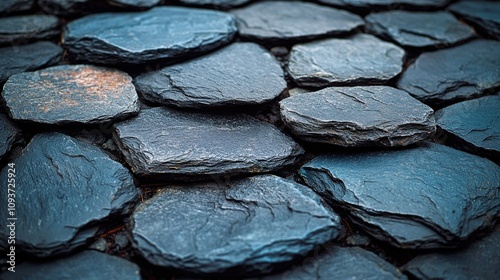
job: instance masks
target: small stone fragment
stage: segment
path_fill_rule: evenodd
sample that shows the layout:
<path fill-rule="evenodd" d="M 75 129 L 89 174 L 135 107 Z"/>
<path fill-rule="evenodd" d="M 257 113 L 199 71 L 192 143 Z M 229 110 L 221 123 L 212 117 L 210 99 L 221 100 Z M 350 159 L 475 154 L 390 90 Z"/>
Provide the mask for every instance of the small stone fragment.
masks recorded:
<path fill-rule="evenodd" d="M 22 135 L 21 131 L 15 124 L 11 122 L 9 118 L 3 114 L 0 114 L 0 160 L 2 160 L 5 155 L 10 151 L 13 145 L 17 143 L 20 139 Z"/>
<path fill-rule="evenodd" d="M 179 0 L 179 2 L 188 5 L 206 7 L 213 7 L 226 10 L 243 5 L 248 3 L 253 0 Z"/>
<path fill-rule="evenodd" d="M 340 7 L 345 8 L 368 9 L 385 9 L 390 8 L 394 9 L 395 7 L 402 6 L 414 9 L 434 9 L 443 7 L 448 4 L 449 0 L 319 0 L 320 3 L 322 3 Z"/>
<path fill-rule="evenodd" d="M 35 3 L 35 0 L 4 0 L 0 1 L 0 15 L 12 13 L 16 12 L 20 12 L 29 10 L 33 8 Z"/>
<path fill-rule="evenodd" d="M 461 1 L 450 6 L 449 10 L 463 17 L 467 21 L 472 23 L 476 26 L 482 31 L 497 39 L 500 39 L 500 2 L 496 1 L 479 1 Z"/>
<path fill-rule="evenodd" d="M 159 4 L 161 0 L 89 0 L 37 0 L 42 10 L 49 14 L 54 14 L 62 16 L 75 16 L 92 13 L 107 11 L 118 11 L 141 10 L 149 9 Z"/>
<path fill-rule="evenodd" d="M 0 18 L 0 45 L 10 44 L 14 45 L 19 43 L 23 44 L 33 40 L 50 39 L 60 34 L 60 28 L 59 30 L 60 23 L 57 17 L 50 15 L 25 15 L 21 16 L 16 16 Z"/>

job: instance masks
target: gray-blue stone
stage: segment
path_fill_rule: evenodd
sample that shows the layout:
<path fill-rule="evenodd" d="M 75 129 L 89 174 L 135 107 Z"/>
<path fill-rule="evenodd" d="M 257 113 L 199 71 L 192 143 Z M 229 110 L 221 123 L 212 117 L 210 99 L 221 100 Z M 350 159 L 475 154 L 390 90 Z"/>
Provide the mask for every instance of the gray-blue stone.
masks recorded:
<path fill-rule="evenodd" d="M 143 10 L 151 8 L 159 4 L 162 0 L 38 0 L 39 5 L 43 11 L 49 14 L 54 14 L 62 16 L 80 16 L 78 15 L 93 13 L 107 11 L 120 11 Z"/>
<path fill-rule="evenodd" d="M 11 44 L 24 44 L 33 40 L 50 39 L 60 34 L 60 22 L 57 17 L 50 15 L 24 15 L 20 16 L 13 16 L 0 18 L 0 45 Z"/>
<path fill-rule="evenodd" d="M 35 0 L 4 0 L 0 1 L 0 14 L 7 14 L 16 12 L 20 12 L 29 10 L 33 8 L 35 4 Z"/>
<path fill-rule="evenodd" d="M 382 9 L 393 8 L 399 6 L 409 7 L 415 9 L 434 9 L 444 7 L 451 0 L 318 0 L 322 3 L 345 8 L 370 9 Z"/>
<path fill-rule="evenodd" d="M 20 140 L 22 133 L 20 129 L 4 114 L 0 114 L 0 161 L 8 153 L 14 144 Z"/>
<path fill-rule="evenodd" d="M 478 29 L 495 38 L 500 40 L 500 2 L 496 1 L 480 1 L 477 0 L 473 1 L 461 1 L 450 6 L 449 10 L 457 14 L 462 17 L 467 21 L 478 27 Z"/>

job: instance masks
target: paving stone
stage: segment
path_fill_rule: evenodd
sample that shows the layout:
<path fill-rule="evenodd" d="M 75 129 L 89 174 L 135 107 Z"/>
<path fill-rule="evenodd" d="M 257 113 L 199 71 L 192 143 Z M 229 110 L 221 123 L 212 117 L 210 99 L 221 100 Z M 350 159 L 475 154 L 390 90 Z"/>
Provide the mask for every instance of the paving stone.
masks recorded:
<path fill-rule="evenodd" d="M 21 130 L 13 123 L 11 121 L 8 117 L 3 114 L 0 114 L 0 160 L 2 160 L 5 155 L 11 150 L 12 146 L 18 142 L 21 138 L 22 134 Z"/>
<path fill-rule="evenodd" d="M 49 14 L 54 14 L 64 16 L 74 16 L 105 11 L 116 11 L 139 10 L 143 10 L 151 8 L 159 4 L 162 0 L 89 0 L 38 0 L 38 3 L 45 12 Z"/>
<path fill-rule="evenodd" d="M 449 0 L 319 0 L 320 3 L 322 3 L 345 8 L 370 9 L 380 9 L 395 8 L 401 6 L 410 8 L 415 9 L 434 9 L 443 7 L 448 4 Z"/>
<path fill-rule="evenodd" d="M 4 0 L 0 1 L 0 14 L 7 14 L 17 12 L 21 12 L 29 10 L 33 8 L 35 3 L 35 0 Z"/>
<path fill-rule="evenodd" d="M 450 6 L 449 10 L 459 15 L 469 22 L 473 23 L 477 27 L 482 31 L 497 39 L 500 39 L 500 2 L 494 1 L 461 1 L 457 3 Z"/>
<path fill-rule="evenodd" d="M 180 2 L 187 5 L 207 7 L 213 7 L 226 10 L 246 4 L 252 1 L 253 0 L 179 0 L 179 2 Z"/>
<path fill-rule="evenodd" d="M 334 154 L 317 157 L 301 169 L 301 174 L 307 184 L 332 204 L 347 210 L 353 222 L 374 237 L 401 248 L 437 248 L 458 246 L 470 237 L 475 231 L 492 226 L 493 220 L 500 212 L 500 167 L 488 160 L 441 145 L 430 143 L 423 143 L 412 149 L 344 154 Z"/>
<path fill-rule="evenodd" d="M 57 17 L 50 15 L 24 15 L 20 16 L 15 16 L 0 18 L 0 45 L 16 44 L 19 43 L 23 44 L 30 41 L 44 39 L 50 39 L 60 34 L 60 23 Z"/>

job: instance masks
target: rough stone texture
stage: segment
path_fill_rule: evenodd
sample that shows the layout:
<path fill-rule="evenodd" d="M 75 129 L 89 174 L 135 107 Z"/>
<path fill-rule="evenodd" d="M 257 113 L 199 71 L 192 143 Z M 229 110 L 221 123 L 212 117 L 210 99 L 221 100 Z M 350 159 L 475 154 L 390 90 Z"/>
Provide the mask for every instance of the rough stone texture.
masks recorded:
<path fill-rule="evenodd" d="M 433 248 L 457 246 L 477 230 L 492 226 L 492 221 L 500 212 L 500 167 L 488 160 L 441 145 L 430 143 L 424 143 L 413 149 L 390 151 L 377 151 L 355 154 L 341 154 L 320 156 L 304 166 L 301 170 L 301 175 L 310 186 L 332 204 L 347 209 L 353 222 L 376 238 L 390 243 L 395 246 L 403 248 Z"/>
<path fill-rule="evenodd" d="M 236 17 L 240 36 L 248 39 L 269 42 L 297 41 L 310 39 L 349 32 L 358 27 L 364 24 L 363 19 L 357 15 L 345 11 L 318 5 L 312 3 L 300 2 L 272 1 L 265 1 L 256 3 L 246 7 L 231 11 Z"/>
<path fill-rule="evenodd" d="M 453 12 L 463 17 L 467 21 L 472 23 L 476 26 L 482 31 L 486 33 L 495 38 L 500 39 L 500 2 L 496 1 L 462 1 L 457 3 L 450 6 L 449 9 Z"/>
<path fill-rule="evenodd" d="M 408 92 L 415 97 L 426 103 L 441 103 L 474 96 L 481 94 L 486 90 L 500 86 L 500 51 L 500 42 L 489 40 L 476 40 L 453 48 L 435 51 L 422 54 L 417 59 L 402 75 L 397 84 L 398 87 Z"/>
<path fill-rule="evenodd" d="M 15 193 L 16 205 L 14 214 L 16 218 L 16 253 L 23 252 L 40 257 L 45 257 L 68 252 L 86 244 L 99 233 L 100 227 L 109 224 L 109 220 L 116 220 L 132 211 L 138 198 L 138 191 L 128 170 L 119 163 L 114 161 L 97 147 L 90 144 L 58 133 L 36 135 L 18 158 L 13 161 L 15 165 L 16 183 Z M 9 166 L 5 166 L 0 175 L 1 182 L 7 182 Z M 6 240 L 9 233 L 7 227 L 0 227 L 0 240 Z M 12 215 L 7 212 L 7 205 L 0 213 L 2 220 L 6 221 Z M 0 199 L 7 201 L 7 187 L 0 189 Z M 5 249 L 8 244 L 1 242 L 0 249 Z"/>
<path fill-rule="evenodd" d="M 226 48 L 199 58 L 183 63 L 169 66 L 158 71 L 149 72 L 136 78 L 134 82 L 137 89 L 145 99 L 157 103 L 182 107 L 195 107 L 229 105 L 237 105 L 260 104 L 271 100 L 278 96 L 287 86 L 283 75 L 283 71 L 278 61 L 261 46 L 251 43 L 234 43 Z"/>
<path fill-rule="evenodd" d="M 129 10 L 141 10 L 148 9 L 159 4 L 161 0 L 38 0 L 38 3 L 43 10 L 48 13 L 65 16 L 74 16 L 91 13 L 114 10 L 118 11 Z"/>
<path fill-rule="evenodd" d="M 306 141 L 333 144 L 343 146 L 405 146 L 427 138 L 435 132 L 435 122 L 433 112 L 431 108 L 415 99 L 403 91 L 384 86 L 372 86 L 370 87 L 331 87 L 312 93 L 305 93 L 284 99 L 279 103 L 282 121 L 290 128 L 292 132 Z"/>
<path fill-rule="evenodd" d="M 48 39 L 56 36 L 60 33 L 59 24 L 60 26 L 59 20 L 57 17 L 49 15 L 24 15 L 22 16 L 16 16 L 0 18 L 0 45 L 21 43 L 22 44 L 33 40 Z"/>
<path fill-rule="evenodd" d="M 407 47 L 413 47 L 417 48 L 424 47 L 428 47 L 445 46 L 467 40 L 475 35 L 474 30 L 469 26 L 458 21 L 452 14 L 445 12 L 417 12 L 395 11 L 377 13 L 368 15 L 365 19 L 367 24 L 366 25 L 368 31 L 384 38 L 392 40 L 401 45 Z"/>
<path fill-rule="evenodd" d="M 87 16 L 76 20 L 68 24 L 65 36 L 65 46 L 72 55 L 78 60 L 107 64 L 124 63 L 131 64 L 144 63 L 161 59 L 171 59 L 196 53 L 206 52 L 215 48 L 226 44 L 231 41 L 237 30 L 235 20 L 230 14 L 214 11 L 174 7 L 157 7 L 145 12 L 125 13 L 106 13 Z"/>
<path fill-rule="evenodd" d="M 398 75 L 402 70 L 403 58 L 405 53 L 401 48 L 389 43 L 382 41 L 371 35 L 359 34 L 346 39 L 329 39 L 303 44 L 296 45 L 292 48 L 287 68 L 290 74 L 296 83 L 301 86 L 322 87 L 330 85 L 362 83 L 366 84 L 375 83 L 380 84 Z"/>
<path fill-rule="evenodd" d="M 35 3 L 35 0 L 3 0 L 1 1 L 0 2 L 0 15 L 2 14 L 6 14 L 15 12 L 19 12 L 26 11 L 32 9 Z"/>
<path fill-rule="evenodd" d="M 265 123 L 246 115 L 227 116 L 221 115 L 185 112 L 164 108 L 155 108 L 141 111 L 138 117 L 116 124 L 113 138 L 120 148 L 132 170 L 136 174 L 143 176 L 171 175 L 167 178 L 173 178 L 179 175 L 189 175 L 194 176 L 233 173 L 258 173 L 271 171 L 295 162 L 296 157 L 303 153 L 302 148 L 290 138 L 280 132 L 272 124 Z"/>
<path fill-rule="evenodd" d="M 230 9 L 234 7 L 240 6 L 250 2 L 251 0 L 180 0 L 178 1 L 184 4 L 196 6 L 203 6 L 214 7 L 222 9 Z"/>
<path fill-rule="evenodd" d="M 158 194 L 139 207 L 132 216 L 135 226 L 133 233 L 134 247 L 150 262 L 156 265 L 180 269 L 194 273 L 206 274 L 227 272 L 245 276 L 251 273 L 267 273 L 278 265 L 288 262 L 299 256 L 304 256 L 316 246 L 338 237 L 342 227 L 338 216 L 323 205 L 319 197 L 306 187 L 273 175 L 263 175 L 230 182 L 227 186 L 214 183 L 207 183 L 185 186 L 170 186 L 161 190 Z"/>
<path fill-rule="evenodd" d="M 8 117 L 3 114 L 0 114 L 0 160 L 2 160 L 4 156 L 8 153 L 14 144 L 20 140 L 22 134 L 20 129 L 13 123 L 12 123 Z"/>
<path fill-rule="evenodd" d="M 319 0 L 320 4 L 321 3 L 347 8 L 363 8 L 361 9 L 385 8 L 396 7 L 401 5 L 406 7 L 422 9 L 431 9 L 443 7 L 451 0 Z"/>
<path fill-rule="evenodd" d="M 128 74 L 114 69 L 85 65 L 65 65 L 56 66 L 42 70 L 18 74 L 11 76 L 4 86 L 2 96 L 13 119 L 51 124 L 84 123 L 95 123 L 107 121 L 137 113 L 139 111 L 138 96 L 132 83 L 132 79 Z"/>

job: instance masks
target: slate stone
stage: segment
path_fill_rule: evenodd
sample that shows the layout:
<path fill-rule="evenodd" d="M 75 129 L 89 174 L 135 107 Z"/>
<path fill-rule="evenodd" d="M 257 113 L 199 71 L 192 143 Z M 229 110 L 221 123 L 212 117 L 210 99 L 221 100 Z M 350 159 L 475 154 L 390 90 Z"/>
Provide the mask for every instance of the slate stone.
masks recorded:
<path fill-rule="evenodd" d="M 0 14 L 7 14 L 17 12 L 21 12 L 29 10 L 33 8 L 35 3 L 35 0 L 4 0 L 0 1 Z"/>
<path fill-rule="evenodd" d="M 273 175 L 263 175 L 229 182 L 227 186 L 214 183 L 202 183 L 193 185 L 171 186 L 162 189 L 152 198 L 140 206 L 133 215 L 135 226 L 133 230 L 133 246 L 151 263 L 158 266 L 173 268 L 200 274 L 225 273 L 242 276 L 265 273 L 300 256 L 304 256 L 316 246 L 338 237 L 342 228 L 339 217 L 324 205 L 316 194 L 304 186 Z"/>
<path fill-rule="evenodd" d="M 481 94 L 487 90 L 500 86 L 500 51 L 500 42 L 489 40 L 477 40 L 452 48 L 423 53 L 416 60 L 402 75 L 396 86 L 406 91 L 423 102 L 436 104 L 455 101 L 460 99 L 473 97 Z"/>
<path fill-rule="evenodd" d="M 472 23 L 482 31 L 497 39 L 500 39 L 500 2 L 494 1 L 461 1 L 457 3 L 450 6 L 449 10 L 459 15 L 469 22 Z"/>
<path fill-rule="evenodd" d="M 0 160 L 10 151 L 13 145 L 17 143 L 20 139 L 22 135 L 21 131 L 15 124 L 11 122 L 9 118 L 3 114 L 0 114 Z"/>
<path fill-rule="evenodd" d="M 159 4 L 162 0 L 38 0 L 38 3 L 45 12 L 49 14 L 54 14 L 64 16 L 75 16 L 98 12 L 109 11 L 143 10 L 151 8 Z"/>
<path fill-rule="evenodd" d="M 23 44 L 30 41 L 44 39 L 50 39 L 60 34 L 60 28 L 59 30 L 60 23 L 57 17 L 50 15 L 24 15 L 20 16 L 16 16 L 0 18 L 0 45 L 13 44 L 19 43 Z"/>
<path fill-rule="evenodd" d="M 262 41 L 266 43 L 273 42 L 295 41 L 306 40 L 349 32 L 358 27 L 364 24 L 363 19 L 357 15 L 348 12 L 311 3 L 302 2 L 272 1 L 265 1 L 256 3 L 246 7 L 231 11 L 236 17 L 240 36 L 247 39 Z"/>
<path fill-rule="evenodd" d="M 348 211 L 352 222 L 374 237 L 401 248 L 437 248 L 458 246 L 476 231 L 493 225 L 493 220 L 500 212 L 500 167 L 489 160 L 444 146 L 432 143 L 423 143 L 411 149 L 344 154 L 333 154 L 318 157 L 301 168 L 301 175 L 309 186 L 322 195 L 329 202 Z"/>
<path fill-rule="evenodd" d="M 87 123 L 97 123 L 125 117 L 139 112 L 138 97 L 132 82 L 132 78 L 127 74 L 118 70 L 88 65 L 62 65 L 32 72 L 28 72 L 14 75 L 5 83 L 2 95 L 12 118 L 18 120 L 50 124 Z"/>
<path fill-rule="evenodd" d="M 369 9 L 380 9 L 395 8 L 401 6 L 410 8 L 415 9 L 434 9 L 443 7 L 448 4 L 449 0 L 319 0 L 320 3 L 346 8 Z"/>
<path fill-rule="evenodd" d="M 472 38 L 475 34 L 473 29 L 467 25 L 460 22 L 451 14 L 447 12 L 419 12 L 397 11 L 384 12 L 371 14 L 366 17 L 366 27 L 369 32 L 390 40 L 394 41 L 400 45 L 407 47 L 420 48 L 427 47 L 448 46 Z"/>
<path fill-rule="evenodd" d="M 157 7 L 145 12 L 113 13 L 105 13 L 92 15 L 81 18 L 69 23 L 65 34 L 64 45 L 75 59 L 97 63 L 114 64 L 118 63 L 137 64 L 149 62 L 161 59 L 172 59 L 199 53 L 207 52 L 230 42 L 237 31 L 235 20 L 230 14 L 215 11 L 174 7 Z"/>
<path fill-rule="evenodd" d="M 265 103 L 277 97 L 287 86 L 284 78 L 283 71 L 278 61 L 268 52 L 257 44 L 249 43 L 235 43 L 216 52 L 179 64 L 174 65 L 138 76 L 134 81 L 137 89 L 145 99 L 155 103 L 185 107 L 194 107 L 232 105 L 248 105 Z"/>
<path fill-rule="evenodd" d="M 402 70 L 403 60 L 405 53 L 403 49 L 390 43 L 385 42 L 371 35 L 361 34 L 344 39 L 329 39 L 303 44 L 296 45 L 292 48 L 288 64 L 288 71 L 293 79 L 299 86 L 322 87 L 330 85 L 349 84 L 379 84 L 383 83 L 399 74 Z"/>
<path fill-rule="evenodd" d="M 226 10 L 246 4 L 252 1 L 250 0 L 179 0 L 179 2 L 188 5 L 194 6 L 209 7 L 213 7 Z"/>
<path fill-rule="evenodd" d="M 16 203 L 14 213 L 7 213 L 7 205 L 0 213 L 2 220 L 7 221 L 8 217 L 16 216 L 16 253 L 22 252 L 39 257 L 47 257 L 70 252 L 91 242 L 93 238 L 108 226 L 110 221 L 115 221 L 132 212 L 138 198 L 138 192 L 129 171 L 119 163 L 112 160 L 108 155 L 92 144 L 58 133 L 36 134 L 19 157 L 14 160 L 16 179 L 15 197 Z M 6 241 L 10 230 L 6 227 L 0 227 L 0 238 Z M 0 180 L 7 182 L 9 166 L 5 166 L 0 174 Z M 7 202 L 7 187 L 0 189 L 0 198 Z M 7 243 L 1 242 L 0 249 L 6 249 Z"/>
<path fill-rule="evenodd" d="M 114 125 L 113 138 L 124 155 L 125 159 L 135 174 L 142 176 L 156 176 L 174 179 L 178 177 L 242 173 L 260 173 L 276 170 L 284 166 L 294 163 L 297 157 L 303 153 L 302 148 L 289 137 L 283 134 L 270 124 L 246 115 L 222 115 L 186 112 L 163 108 L 155 108 L 141 111 L 138 117 Z"/>
<path fill-rule="evenodd" d="M 305 93 L 284 99 L 279 103 L 282 120 L 291 130 L 294 134 L 306 141 L 332 144 L 343 146 L 406 146 L 422 140 L 432 135 L 435 131 L 435 122 L 433 112 L 431 108 L 415 99 L 405 92 L 386 86 L 370 86 L 366 87 L 332 87 L 311 93 Z"/>
<path fill-rule="evenodd" d="M 64 280 L 72 280 L 76 279 L 83 280 L 140 280 L 140 269 L 136 264 L 122 258 L 106 254 L 88 250 L 77 254 L 51 261 L 23 263 L 17 266 L 15 273 L 10 272 L 6 272 L 1 275 L 1 279 L 8 280 L 51 280 L 55 279 Z"/>

